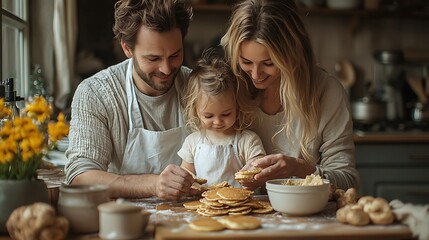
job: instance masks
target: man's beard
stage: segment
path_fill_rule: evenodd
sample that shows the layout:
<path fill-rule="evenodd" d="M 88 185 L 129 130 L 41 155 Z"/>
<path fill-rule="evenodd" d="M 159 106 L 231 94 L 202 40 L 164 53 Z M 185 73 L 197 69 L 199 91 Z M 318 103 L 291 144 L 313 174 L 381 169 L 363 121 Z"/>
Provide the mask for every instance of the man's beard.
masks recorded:
<path fill-rule="evenodd" d="M 156 76 L 163 77 L 166 75 L 161 72 L 158 72 L 147 74 L 142 71 L 138 64 L 136 59 L 133 56 L 133 62 L 134 68 L 138 76 L 148 85 L 153 89 L 157 91 L 163 92 L 167 92 L 172 86 L 174 84 L 174 80 L 176 77 L 178 73 L 178 69 L 172 69 L 172 76 L 171 80 L 168 81 L 163 83 L 157 84 L 152 80 L 151 81 L 151 77 Z"/>

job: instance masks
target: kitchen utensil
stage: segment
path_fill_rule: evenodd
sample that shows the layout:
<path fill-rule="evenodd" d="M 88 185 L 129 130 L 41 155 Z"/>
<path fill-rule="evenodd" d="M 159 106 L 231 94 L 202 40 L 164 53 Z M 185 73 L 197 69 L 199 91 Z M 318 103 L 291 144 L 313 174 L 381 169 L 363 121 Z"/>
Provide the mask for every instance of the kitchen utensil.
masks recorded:
<path fill-rule="evenodd" d="M 378 121 L 383 120 L 386 118 L 386 105 L 384 102 L 378 101 L 370 97 L 365 97 L 356 100 L 351 103 L 352 113 L 352 115 L 353 119 L 362 123 L 373 123 Z"/>
<path fill-rule="evenodd" d="M 143 232 L 147 226 L 149 221 L 150 213 L 144 210 L 144 208 L 134 205 L 129 202 L 127 202 L 122 199 L 119 199 L 114 202 L 109 202 L 98 205 L 99 215 L 99 221 L 100 229 L 99 234 L 100 238 L 105 239 L 122 239 L 136 239 L 142 236 Z"/>
<path fill-rule="evenodd" d="M 197 176 L 193 173 L 184 167 L 180 167 L 189 173 L 194 179 L 197 179 Z"/>
<path fill-rule="evenodd" d="M 336 63 L 334 68 L 336 72 L 341 83 L 346 90 L 349 90 L 353 85 L 355 81 L 356 77 L 355 70 L 353 65 L 349 60 L 345 59 L 343 59 Z"/>
<path fill-rule="evenodd" d="M 374 52 L 374 57 L 379 63 L 386 64 L 394 64 L 401 63 L 404 59 L 403 52 L 400 50 L 379 50 Z"/>
<path fill-rule="evenodd" d="M 408 76 L 410 77 L 407 77 L 407 81 L 413 91 L 417 96 L 419 100 L 419 102 L 423 104 L 423 105 L 427 103 L 427 98 L 423 89 L 422 81 L 418 78 L 412 76 Z"/>
<path fill-rule="evenodd" d="M 329 188 L 330 184 L 328 179 L 324 179 L 322 185 L 309 185 L 305 186 L 289 185 L 283 184 L 289 179 L 274 179 L 266 182 L 266 187 L 269 199 L 274 210 L 291 215 L 309 215 L 317 213 L 323 210 L 328 202 L 329 194 Z M 296 178 L 291 180 L 295 181 L 302 181 L 303 179 Z"/>
<path fill-rule="evenodd" d="M 58 203 L 58 209 L 59 215 L 66 217 L 69 221 L 71 231 L 77 233 L 88 233 L 97 232 L 99 229 L 99 212 L 98 214 L 97 206 L 102 203 L 108 202 L 109 198 L 108 193 L 108 187 L 105 185 L 61 185 Z"/>
<path fill-rule="evenodd" d="M 417 123 L 428 122 L 429 122 L 429 104 L 425 104 L 425 105 L 420 102 L 416 102 L 418 103 L 415 103 L 413 109 L 412 107 L 411 116 L 413 121 Z"/>

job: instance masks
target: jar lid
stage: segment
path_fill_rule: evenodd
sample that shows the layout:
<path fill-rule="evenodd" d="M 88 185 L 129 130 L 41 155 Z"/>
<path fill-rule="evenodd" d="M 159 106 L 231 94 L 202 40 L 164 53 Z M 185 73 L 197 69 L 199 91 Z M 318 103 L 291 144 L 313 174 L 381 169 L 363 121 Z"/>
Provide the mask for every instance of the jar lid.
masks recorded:
<path fill-rule="evenodd" d="M 118 199 L 115 201 L 113 201 L 101 204 L 98 206 L 98 210 L 102 212 L 116 212 L 120 213 L 129 212 L 138 212 L 142 210 L 143 208 L 132 204 L 128 202 L 124 201 L 124 199 Z"/>

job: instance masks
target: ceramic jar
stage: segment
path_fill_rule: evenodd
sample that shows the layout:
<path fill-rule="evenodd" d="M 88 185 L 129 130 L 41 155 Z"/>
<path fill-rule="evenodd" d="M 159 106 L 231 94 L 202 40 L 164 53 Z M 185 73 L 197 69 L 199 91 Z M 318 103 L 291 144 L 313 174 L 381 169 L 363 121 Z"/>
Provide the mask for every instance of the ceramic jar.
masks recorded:
<path fill-rule="evenodd" d="M 99 215 L 97 207 L 98 205 L 109 201 L 108 191 L 108 187 L 104 185 L 64 185 L 60 187 L 58 203 L 58 214 L 65 217 L 69 220 L 71 231 L 77 233 L 91 233 L 99 231 Z"/>
<path fill-rule="evenodd" d="M 120 239 L 136 239 L 141 237 L 149 221 L 150 213 L 146 212 L 143 208 L 131 204 L 131 203 L 123 201 L 123 199 L 119 199 L 115 202 L 104 203 L 98 206 L 99 214 L 100 227 L 99 234 L 100 238 L 105 239 L 113 240 Z"/>

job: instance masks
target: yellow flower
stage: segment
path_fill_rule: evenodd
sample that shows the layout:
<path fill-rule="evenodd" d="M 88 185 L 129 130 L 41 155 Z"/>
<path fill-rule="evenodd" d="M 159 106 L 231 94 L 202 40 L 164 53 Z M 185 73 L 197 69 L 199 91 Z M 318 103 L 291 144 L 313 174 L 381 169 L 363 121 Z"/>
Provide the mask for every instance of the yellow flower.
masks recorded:
<path fill-rule="evenodd" d="M 54 143 L 68 135 L 69 131 L 69 124 L 66 123 L 64 115 L 61 113 L 60 113 L 57 118 L 57 122 L 56 123 L 50 122 L 48 125 L 48 133 L 51 141 Z"/>
<path fill-rule="evenodd" d="M 42 157 L 54 146 L 55 142 L 68 135 L 70 125 L 66 122 L 63 114 L 58 114 L 58 122 L 49 122 L 52 111 L 47 101 L 42 97 L 36 97 L 33 102 L 29 103 L 23 112 L 23 118 L 15 117 L 14 119 L 6 118 L 1 122 L 0 129 L 0 179 L 32 179 L 36 178 L 36 171 L 42 161 Z M 0 117 L 8 110 L 4 105 L 4 100 L 0 98 Z"/>
<path fill-rule="evenodd" d="M 5 102 L 3 98 L 1 98 L 0 101 L 0 119 L 2 119 L 10 116 L 12 112 L 9 108 L 5 106 Z"/>
<path fill-rule="evenodd" d="M 19 145 L 21 150 L 22 157 L 24 162 L 26 162 L 31 158 L 38 153 L 42 153 L 41 152 L 43 148 L 43 135 L 39 133 L 37 133 L 32 136 L 29 136 L 29 137 L 22 140 Z"/>
<path fill-rule="evenodd" d="M 32 103 L 28 104 L 24 110 L 24 112 L 27 112 L 29 117 L 33 119 L 37 120 L 37 122 L 42 123 L 50 118 L 51 114 L 52 114 L 52 110 L 49 104 L 44 97 L 35 97 Z"/>
<path fill-rule="evenodd" d="M 13 159 L 16 153 L 15 151 L 16 149 L 16 144 L 15 142 L 11 142 L 7 140 L 0 140 L 0 164 L 3 164 L 10 163 Z"/>
<path fill-rule="evenodd" d="M 1 138 L 5 139 L 9 137 L 12 133 L 13 122 L 12 121 L 8 121 L 4 123 L 3 127 L 0 132 L 0 138 Z"/>

